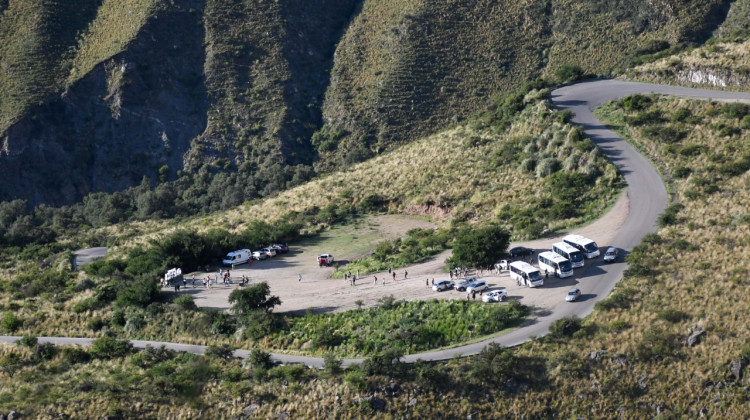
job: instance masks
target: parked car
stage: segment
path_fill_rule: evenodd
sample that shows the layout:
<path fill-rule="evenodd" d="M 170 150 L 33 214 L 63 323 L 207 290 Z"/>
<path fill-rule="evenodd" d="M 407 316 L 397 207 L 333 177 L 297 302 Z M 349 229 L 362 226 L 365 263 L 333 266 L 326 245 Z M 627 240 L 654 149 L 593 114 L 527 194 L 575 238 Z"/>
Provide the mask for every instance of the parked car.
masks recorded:
<path fill-rule="evenodd" d="M 533 255 L 534 251 L 533 249 L 527 248 L 522 246 L 518 246 L 518 247 L 511 248 L 508 253 L 509 253 L 510 257 L 514 258 Z"/>
<path fill-rule="evenodd" d="M 466 289 L 467 293 L 476 292 L 481 292 L 488 289 L 488 285 L 487 285 L 486 281 L 476 281 L 471 284 Z"/>
<path fill-rule="evenodd" d="M 453 281 L 449 280 L 441 280 L 433 284 L 432 289 L 435 291 L 442 291 L 454 288 L 455 284 Z"/>
<path fill-rule="evenodd" d="M 608 247 L 605 252 L 603 258 L 604 262 L 613 262 L 617 259 L 618 253 L 617 248 L 613 247 Z"/>
<path fill-rule="evenodd" d="M 252 258 L 256 260 L 264 260 L 270 257 L 269 256 L 264 250 L 257 250 L 252 253 Z"/>
<path fill-rule="evenodd" d="M 334 261 L 334 257 L 332 255 L 328 254 L 323 254 L 318 256 L 317 261 L 320 267 L 321 266 L 328 266 L 332 265 Z"/>
<path fill-rule="evenodd" d="M 496 290 L 490 291 L 486 293 L 482 296 L 482 302 L 501 302 L 507 298 L 507 291 L 503 289 L 504 290 Z"/>
<path fill-rule="evenodd" d="M 568 291 L 568 292 L 565 299 L 567 302 L 572 302 L 577 300 L 581 295 L 581 290 L 577 288 L 573 288 Z"/>
<path fill-rule="evenodd" d="M 476 281 L 476 277 L 467 277 L 457 282 L 454 287 L 456 291 L 466 291 L 467 287 L 468 287 L 473 283 Z"/>
<path fill-rule="evenodd" d="M 278 253 L 284 254 L 288 252 L 289 250 L 288 246 L 285 244 L 276 244 L 272 245 L 272 248 L 276 249 Z"/>
<path fill-rule="evenodd" d="M 275 257 L 277 254 L 277 250 L 272 247 L 267 247 L 262 249 L 271 257 Z"/>

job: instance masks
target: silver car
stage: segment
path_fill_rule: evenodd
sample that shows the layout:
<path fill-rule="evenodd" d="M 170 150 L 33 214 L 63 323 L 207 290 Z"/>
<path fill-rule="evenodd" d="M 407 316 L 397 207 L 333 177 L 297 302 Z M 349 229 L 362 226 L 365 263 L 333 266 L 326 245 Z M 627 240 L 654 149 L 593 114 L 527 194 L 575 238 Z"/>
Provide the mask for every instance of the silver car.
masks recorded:
<path fill-rule="evenodd" d="M 577 300 L 581 295 L 581 293 L 580 289 L 576 288 L 571 288 L 568 292 L 565 299 L 568 302 L 573 302 Z"/>
<path fill-rule="evenodd" d="M 432 289 L 435 291 L 442 291 L 454 288 L 455 285 L 453 281 L 449 280 L 441 280 L 433 284 Z"/>

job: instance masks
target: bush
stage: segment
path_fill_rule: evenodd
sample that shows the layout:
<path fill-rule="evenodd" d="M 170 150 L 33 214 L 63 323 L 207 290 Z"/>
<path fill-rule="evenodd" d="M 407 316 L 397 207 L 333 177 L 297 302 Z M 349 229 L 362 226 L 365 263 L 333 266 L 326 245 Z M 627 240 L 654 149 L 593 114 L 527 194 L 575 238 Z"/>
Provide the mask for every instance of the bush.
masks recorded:
<path fill-rule="evenodd" d="M 248 339 L 256 340 L 272 334 L 280 329 L 283 325 L 280 318 L 273 314 L 262 310 L 257 310 L 249 313 L 240 318 L 240 322 L 245 326 L 245 334 Z"/>
<path fill-rule="evenodd" d="M 675 178 L 680 179 L 686 178 L 693 172 L 690 168 L 682 166 L 675 168 L 672 173 Z"/>
<path fill-rule="evenodd" d="M 477 228 L 465 228 L 458 232 L 453 244 L 453 255 L 447 262 L 453 266 L 474 267 L 491 267 L 506 251 L 509 243 L 510 235 L 505 229 L 497 225 L 488 225 L 488 226 Z"/>
<path fill-rule="evenodd" d="M 407 366 L 400 360 L 403 356 L 403 351 L 396 348 L 390 348 L 377 355 L 370 357 L 361 364 L 363 372 L 369 376 L 376 375 L 385 375 L 391 377 L 400 377 L 406 372 Z"/>
<path fill-rule="evenodd" d="M 234 355 L 234 349 L 228 345 L 214 346 L 212 345 L 207 348 L 205 352 L 205 357 L 217 358 L 225 360 L 233 359 Z"/>
<path fill-rule="evenodd" d="M 131 353 L 133 349 L 132 344 L 126 340 L 118 340 L 114 338 L 105 336 L 94 340 L 91 347 L 91 354 L 94 358 L 101 359 L 110 359 L 123 357 Z"/>
<path fill-rule="evenodd" d="M 189 295 L 181 295 L 172 302 L 179 308 L 186 311 L 192 311 L 197 309 L 197 305 L 196 305 L 193 297 Z"/>
<path fill-rule="evenodd" d="M 685 207 L 679 203 L 675 203 L 668 206 L 665 210 L 658 218 L 658 222 L 659 226 L 663 228 L 667 226 L 677 224 L 678 220 L 677 214 Z"/>
<path fill-rule="evenodd" d="M 746 104 L 742 103 L 728 103 L 723 105 L 722 112 L 725 117 L 735 119 L 740 119 L 744 117 L 750 113 L 750 106 Z"/>
<path fill-rule="evenodd" d="M 91 354 L 83 349 L 76 347 L 64 347 L 62 353 L 64 358 L 68 363 L 72 364 L 85 363 L 91 360 Z"/>
<path fill-rule="evenodd" d="M 547 177 L 551 175 L 560 170 L 561 165 L 559 161 L 555 158 L 545 158 L 539 162 L 536 168 L 536 177 L 541 178 Z"/>
<path fill-rule="evenodd" d="M 657 315 L 658 318 L 665 321 L 673 323 L 677 323 L 682 321 L 688 318 L 688 316 L 685 312 L 675 309 L 669 308 L 659 312 Z"/>
<path fill-rule="evenodd" d="M 144 308 L 159 298 L 159 291 L 157 281 L 146 275 L 142 275 L 122 284 L 117 293 L 117 304 L 122 307 L 136 306 Z"/>
<path fill-rule="evenodd" d="M 87 328 L 93 331 L 99 331 L 107 325 L 107 323 L 100 317 L 93 317 L 87 324 Z"/>
<path fill-rule="evenodd" d="M 258 349 L 253 349 L 250 354 L 249 359 L 248 359 L 250 363 L 254 368 L 267 369 L 271 368 L 273 365 L 271 358 L 271 354 Z"/>
<path fill-rule="evenodd" d="M 631 289 L 623 289 L 619 290 L 616 290 L 612 293 L 606 298 L 598 302 L 595 306 L 597 310 L 602 310 L 625 309 L 629 307 L 632 301 L 632 297 L 635 291 Z"/>
<path fill-rule="evenodd" d="M 573 81 L 580 80 L 584 75 L 584 71 L 580 66 L 576 65 L 567 64 L 560 67 L 555 71 L 555 75 L 559 83 L 565 83 Z"/>
<path fill-rule="evenodd" d="M 2 319 L 2 323 L 1 324 L 4 332 L 8 333 L 12 333 L 21 327 L 22 323 L 21 319 L 12 312 L 8 311 L 4 315 Z"/>
<path fill-rule="evenodd" d="M 129 333 L 133 333 L 138 331 L 145 327 L 147 323 L 141 316 L 136 315 L 129 318 L 125 324 L 124 330 Z"/>
<path fill-rule="evenodd" d="M 339 375 L 343 372 L 341 360 L 335 358 L 332 353 L 326 353 L 324 357 L 323 376 L 329 378 L 335 377 Z"/>
<path fill-rule="evenodd" d="M 38 340 L 36 336 L 30 335 L 24 335 L 18 342 L 18 344 L 26 347 L 31 348 L 35 347 L 38 343 Z"/>
<path fill-rule="evenodd" d="M 635 94 L 622 99 L 619 102 L 622 108 L 629 111 L 642 110 L 650 106 L 653 102 L 651 97 L 639 94 Z"/>
<path fill-rule="evenodd" d="M 360 391 L 366 389 L 367 381 L 367 375 L 361 369 L 355 368 L 348 371 L 345 376 L 344 380 L 350 387 Z"/>
<path fill-rule="evenodd" d="M 550 337 L 557 338 L 572 337 L 574 333 L 580 330 L 582 326 L 581 321 L 577 316 L 573 316 L 564 318 L 554 321 L 550 327 Z"/>
<path fill-rule="evenodd" d="M 636 345 L 635 353 L 638 359 L 644 362 L 656 361 L 660 361 L 680 356 L 678 337 L 674 334 L 665 331 L 658 327 L 653 327 L 644 333 L 643 339 Z"/>

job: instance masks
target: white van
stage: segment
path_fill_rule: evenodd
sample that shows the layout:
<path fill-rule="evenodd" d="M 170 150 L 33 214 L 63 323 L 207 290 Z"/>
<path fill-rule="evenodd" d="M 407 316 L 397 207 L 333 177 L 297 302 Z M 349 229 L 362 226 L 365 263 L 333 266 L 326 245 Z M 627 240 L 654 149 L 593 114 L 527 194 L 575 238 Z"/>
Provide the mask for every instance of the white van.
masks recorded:
<path fill-rule="evenodd" d="M 226 255 L 225 259 L 221 260 L 224 265 L 238 265 L 246 263 L 251 259 L 252 254 L 250 250 L 246 249 L 241 249 L 243 250 L 238 250 L 230 252 Z"/>

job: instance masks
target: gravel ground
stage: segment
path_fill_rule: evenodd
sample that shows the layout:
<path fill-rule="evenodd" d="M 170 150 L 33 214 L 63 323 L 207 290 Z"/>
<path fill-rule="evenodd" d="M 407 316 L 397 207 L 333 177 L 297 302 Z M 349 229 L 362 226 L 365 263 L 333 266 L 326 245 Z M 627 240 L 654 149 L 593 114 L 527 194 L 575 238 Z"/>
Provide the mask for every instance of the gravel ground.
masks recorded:
<path fill-rule="evenodd" d="M 332 268 L 317 267 L 316 256 L 328 251 L 314 247 L 296 247 L 290 243 L 291 252 L 263 261 L 254 261 L 250 266 L 244 265 L 237 267 L 232 273 L 232 279 L 238 279 L 243 275 L 249 276 L 252 283 L 266 281 L 271 287 L 271 292 L 281 298 L 282 302 L 275 312 L 304 312 L 308 310 L 319 312 L 336 312 L 355 308 L 359 299 L 365 307 L 374 305 L 384 296 L 393 295 L 398 299 L 412 300 L 441 299 L 466 299 L 466 294 L 454 291 L 436 292 L 426 285 L 425 281 L 448 279 L 444 262 L 450 255 L 450 251 L 446 251 L 425 262 L 397 269 L 397 278 L 395 282 L 387 272 L 366 275 L 352 287 L 348 281 L 331 278 Z M 568 289 L 578 283 L 578 275 L 564 279 L 550 278 L 542 288 L 532 289 L 516 285 L 505 272 L 500 273 L 484 272 L 477 276 L 488 282 L 491 289 L 506 289 L 510 299 L 517 299 L 538 311 L 546 312 L 561 304 L 565 304 L 564 297 Z M 603 248 L 609 243 L 627 216 L 628 204 L 627 194 L 623 193 L 616 203 L 603 217 L 588 225 L 578 228 L 574 232 L 592 238 Z M 198 306 L 228 309 L 228 294 L 237 287 L 236 283 L 228 287 L 215 285 L 211 288 L 190 287 L 192 273 L 185 276 L 189 285 L 180 292 L 192 294 Z M 426 227 L 425 221 L 388 216 L 379 216 L 376 224 L 385 238 L 399 237 L 413 227 Z M 527 246 L 538 251 L 547 249 L 563 235 L 556 237 L 510 244 Z M 349 260 L 357 255 L 336 255 L 337 260 Z M 206 272 L 196 272 L 197 284 L 206 276 Z M 298 281 L 298 274 L 302 274 L 302 282 Z M 379 283 L 373 284 L 376 276 Z M 575 273 L 583 272 L 579 267 Z M 385 284 L 381 283 L 383 278 L 387 279 Z M 215 270 L 209 275 L 216 276 Z M 405 271 L 409 276 L 404 278 Z"/>

